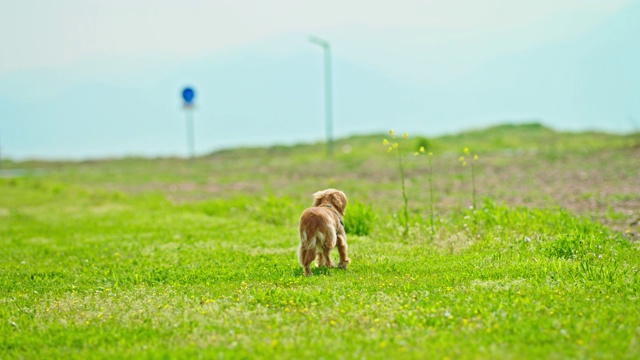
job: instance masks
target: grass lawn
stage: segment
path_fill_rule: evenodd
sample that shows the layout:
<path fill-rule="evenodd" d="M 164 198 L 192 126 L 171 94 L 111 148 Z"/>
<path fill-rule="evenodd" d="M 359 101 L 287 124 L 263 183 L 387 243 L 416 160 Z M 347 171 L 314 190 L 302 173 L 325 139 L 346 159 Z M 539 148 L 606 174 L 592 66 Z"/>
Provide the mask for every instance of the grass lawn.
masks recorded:
<path fill-rule="evenodd" d="M 2 169 L 26 169 L 31 176 L 0 179 L 0 359 L 99 358 L 412 358 L 583 358 L 636 359 L 640 357 L 640 172 L 640 150 L 637 137 L 592 133 L 559 133 L 534 124 L 522 126 L 506 126 L 432 139 L 410 137 L 404 142 L 409 234 L 403 237 L 403 205 L 397 159 L 381 145 L 383 136 L 360 136 L 337 141 L 335 159 L 325 159 L 322 144 L 222 151 L 192 160 L 132 158 L 81 162 L 3 162 Z M 348 269 L 315 269 L 312 277 L 304 277 L 296 258 L 298 217 L 311 203 L 311 193 L 331 186 L 343 190 L 350 199 L 345 218 L 351 263 Z M 457 162 L 464 146 L 480 156 L 474 164 L 477 208 L 471 210 L 472 186 L 469 169 Z M 426 159 L 409 154 L 421 146 L 433 152 L 434 225 L 432 229 L 429 190 L 429 167 Z"/>

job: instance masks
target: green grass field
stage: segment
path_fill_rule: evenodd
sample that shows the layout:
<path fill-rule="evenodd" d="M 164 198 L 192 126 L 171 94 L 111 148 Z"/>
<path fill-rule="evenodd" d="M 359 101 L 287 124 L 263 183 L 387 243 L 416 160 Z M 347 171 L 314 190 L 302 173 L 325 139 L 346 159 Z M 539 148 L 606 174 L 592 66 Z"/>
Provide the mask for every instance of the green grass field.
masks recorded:
<path fill-rule="evenodd" d="M 2 169 L 26 169 L 27 177 L 0 178 L 0 359 L 103 358 L 393 358 L 511 358 L 579 358 L 636 359 L 640 357 L 640 148 L 637 134 L 625 136 L 594 133 L 559 133 L 535 124 L 506 126 L 431 139 L 410 136 L 403 145 L 409 154 L 423 146 L 434 153 L 433 168 L 435 233 L 431 232 L 427 160 L 408 154 L 404 159 L 410 231 L 403 237 L 403 211 L 397 158 L 381 145 L 383 136 L 360 136 L 337 141 L 335 159 L 327 159 L 321 144 L 221 151 L 192 160 L 132 158 L 81 162 L 2 162 Z M 331 186 L 343 190 L 350 199 L 345 218 L 351 262 L 348 269 L 315 269 L 312 277 L 304 277 L 296 258 L 298 217 L 311 203 L 311 193 Z M 465 146 L 480 156 L 475 164 L 478 207 L 473 211 L 470 172 L 457 161 Z"/>

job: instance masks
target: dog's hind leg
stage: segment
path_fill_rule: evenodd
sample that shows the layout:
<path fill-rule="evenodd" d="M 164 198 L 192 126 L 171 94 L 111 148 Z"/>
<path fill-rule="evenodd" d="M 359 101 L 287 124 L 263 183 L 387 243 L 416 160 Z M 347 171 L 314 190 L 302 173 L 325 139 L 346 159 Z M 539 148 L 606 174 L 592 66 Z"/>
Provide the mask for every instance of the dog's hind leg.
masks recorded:
<path fill-rule="evenodd" d="M 310 276 L 311 274 L 310 265 L 313 261 L 316 256 L 316 240 L 315 236 L 307 241 L 306 232 L 300 232 L 300 240 L 301 238 L 300 246 L 298 252 L 298 256 L 299 262 L 303 268 L 306 276 Z"/>
<path fill-rule="evenodd" d="M 342 269 L 346 269 L 347 266 L 350 261 L 347 254 L 347 249 L 346 236 L 343 234 L 341 234 L 337 236 L 337 243 L 338 251 L 340 256 L 340 260 L 338 266 L 338 267 Z"/>
<path fill-rule="evenodd" d="M 330 254 L 331 249 L 322 248 L 322 255 L 324 259 L 324 266 L 331 268 L 335 267 L 335 265 L 331 259 Z"/>
<path fill-rule="evenodd" d="M 326 261 L 322 248 L 318 247 L 316 250 L 316 266 L 318 267 L 322 267 L 326 266 Z"/>
<path fill-rule="evenodd" d="M 306 250 L 302 249 L 300 253 L 300 262 L 304 270 L 306 276 L 310 276 L 311 274 L 310 264 L 311 264 L 316 256 L 316 249 Z"/>
<path fill-rule="evenodd" d="M 335 230 L 334 232 L 332 227 L 331 230 L 328 234 L 325 235 L 325 240 L 326 240 L 322 245 L 322 254 L 324 258 L 325 263 L 325 267 L 326 266 L 331 268 L 335 266 L 331 259 L 330 254 L 331 250 L 332 250 L 336 243 L 336 237 Z"/>
<path fill-rule="evenodd" d="M 325 239 L 327 238 L 324 233 L 320 232 L 319 231 L 316 235 L 317 242 L 316 243 L 316 250 L 317 256 L 316 263 L 317 267 L 323 267 L 328 265 L 327 262 L 327 258 L 324 251 L 325 245 Z"/>

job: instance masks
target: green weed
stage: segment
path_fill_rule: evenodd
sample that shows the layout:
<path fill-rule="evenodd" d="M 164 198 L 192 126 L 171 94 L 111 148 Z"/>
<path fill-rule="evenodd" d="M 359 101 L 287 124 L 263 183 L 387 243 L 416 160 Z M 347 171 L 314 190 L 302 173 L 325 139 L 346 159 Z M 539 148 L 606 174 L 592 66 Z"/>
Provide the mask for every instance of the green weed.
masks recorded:
<path fill-rule="evenodd" d="M 349 205 L 348 210 L 344 218 L 346 233 L 361 236 L 365 236 L 371 233 L 374 222 L 377 220 L 378 216 L 370 205 L 365 205 L 358 202 L 351 202 Z"/>

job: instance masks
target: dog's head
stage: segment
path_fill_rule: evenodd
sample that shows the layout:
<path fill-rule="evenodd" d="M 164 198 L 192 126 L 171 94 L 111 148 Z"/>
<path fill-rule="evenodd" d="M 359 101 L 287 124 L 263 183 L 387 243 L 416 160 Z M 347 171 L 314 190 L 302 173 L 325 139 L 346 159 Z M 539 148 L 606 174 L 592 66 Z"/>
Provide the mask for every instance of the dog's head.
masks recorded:
<path fill-rule="evenodd" d="M 337 211 L 343 216 L 344 216 L 345 209 L 347 204 L 347 198 L 345 194 L 341 191 L 334 189 L 325 189 L 327 190 L 320 191 L 313 194 L 314 199 L 313 206 L 319 206 L 323 204 L 329 204 Z"/>

